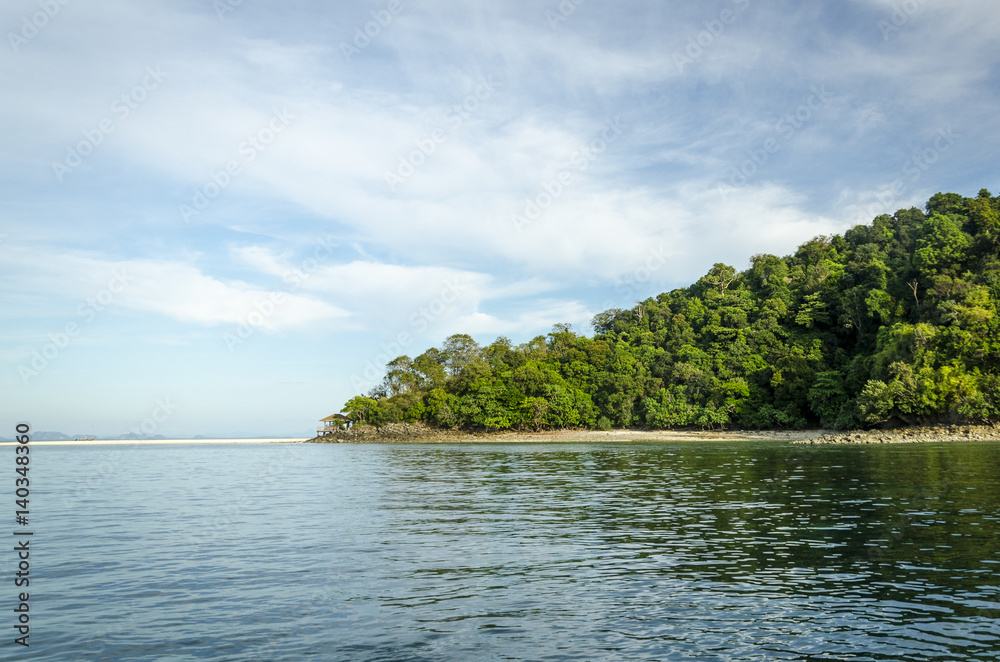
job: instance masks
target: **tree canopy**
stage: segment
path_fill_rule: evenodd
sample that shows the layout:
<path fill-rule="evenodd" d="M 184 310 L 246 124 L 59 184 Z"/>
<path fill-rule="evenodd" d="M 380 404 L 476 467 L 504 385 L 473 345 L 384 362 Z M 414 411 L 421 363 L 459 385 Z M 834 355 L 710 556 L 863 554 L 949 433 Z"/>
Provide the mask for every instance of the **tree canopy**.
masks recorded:
<path fill-rule="evenodd" d="M 814 237 L 788 256 L 754 255 L 745 271 L 718 262 L 693 285 L 640 301 L 631 309 L 610 309 L 593 317 L 593 337 L 575 333 L 567 324 L 556 325 L 550 333 L 517 346 L 503 336 L 483 348 L 469 335 L 457 334 L 413 359 L 402 355 L 388 364 L 384 382 L 366 396 L 353 397 L 341 410 L 360 423 L 422 422 L 443 428 L 522 429 L 642 427 L 768 428 L 816 426 L 846 428 L 898 420 L 906 423 L 983 422 L 1000 420 L 1000 199 L 983 189 L 975 199 L 938 192 L 922 210 L 913 208 L 882 216 L 839 235 Z"/>

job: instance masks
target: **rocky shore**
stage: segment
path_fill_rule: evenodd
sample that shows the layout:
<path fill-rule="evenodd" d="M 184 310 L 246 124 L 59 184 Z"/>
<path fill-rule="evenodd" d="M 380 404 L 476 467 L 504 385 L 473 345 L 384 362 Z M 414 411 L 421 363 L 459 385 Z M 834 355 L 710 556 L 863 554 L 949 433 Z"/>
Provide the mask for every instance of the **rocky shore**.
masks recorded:
<path fill-rule="evenodd" d="M 792 441 L 797 444 L 890 444 L 971 441 L 1000 441 L 1000 425 L 993 425 L 950 425 L 911 427 L 883 430 L 863 430 L 827 432 L 811 439 L 804 439 Z"/>
<path fill-rule="evenodd" d="M 424 443 L 459 441 L 466 441 L 468 437 L 476 437 L 467 433 L 454 430 L 447 430 L 432 428 L 422 425 L 402 424 L 389 424 L 378 428 L 371 426 L 355 426 L 348 430 L 338 430 L 306 440 L 307 442 L 324 443 Z"/>
<path fill-rule="evenodd" d="M 705 441 L 786 441 L 812 439 L 826 431 L 751 431 L 735 430 L 725 431 L 620 429 L 605 431 L 581 429 L 574 429 L 537 432 L 475 432 L 432 428 L 418 424 L 391 424 L 376 428 L 369 426 L 356 426 L 349 430 L 340 430 L 308 440 L 315 443 L 577 443 L 638 442 Z"/>
<path fill-rule="evenodd" d="M 1000 425 L 984 426 L 949 425 L 877 430 L 834 431 L 830 430 L 729 430 L 725 431 L 624 429 L 603 431 L 581 429 L 538 432 L 475 432 L 432 428 L 425 425 L 403 423 L 386 425 L 379 428 L 368 426 L 357 426 L 349 430 L 340 430 L 307 440 L 313 443 L 581 443 L 636 442 L 725 441 L 781 441 L 797 444 L 874 444 L 979 441 L 1000 441 Z"/>

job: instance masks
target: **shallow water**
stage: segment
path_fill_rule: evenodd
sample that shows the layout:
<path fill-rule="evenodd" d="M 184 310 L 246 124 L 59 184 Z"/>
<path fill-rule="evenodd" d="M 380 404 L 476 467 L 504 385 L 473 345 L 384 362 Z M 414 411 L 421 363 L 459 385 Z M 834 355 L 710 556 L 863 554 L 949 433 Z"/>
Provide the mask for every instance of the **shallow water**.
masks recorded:
<path fill-rule="evenodd" d="M 4 646 L 16 659 L 49 660 L 826 660 L 996 660 L 1000 644 L 1000 443 L 824 447 L 764 443 L 682 443 L 611 445 L 232 445 L 117 447 L 38 446 L 32 454 L 32 563 L 30 652 Z M 12 576 L 12 553 L 0 557 L 4 576 Z M 4 603 L 16 597 L 13 582 L 5 582 Z"/>

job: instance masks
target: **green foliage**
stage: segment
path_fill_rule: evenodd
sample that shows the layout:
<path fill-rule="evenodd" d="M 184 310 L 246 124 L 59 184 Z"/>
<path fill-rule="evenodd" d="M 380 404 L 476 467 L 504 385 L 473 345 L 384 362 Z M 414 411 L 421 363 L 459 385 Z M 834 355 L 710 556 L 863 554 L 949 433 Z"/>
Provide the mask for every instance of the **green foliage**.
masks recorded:
<path fill-rule="evenodd" d="M 424 402 L 425 420 L 440 427 L 451 428 L 459 423 L 457 411 L 459 399 L 440 388 L 434 388 L 425 395 Z"/>
<path fill-rule="evenodd" d="M 848 413 L 850 406 L 850 398 L 845 383 L 844 376 L 838 371 L 824 371 L 816 374 L 812 385 L 808 392 L 808 400 L 811 411 L 820 418 L 819 422 L 822 427 L 836 427 Z"/>
<path fill-rule="evenodd" d="M 935 214 L 924 222 L 913 260 L 914 265 L 923 276 L 929 279 L 938 274 L 955 274 L 960 272 L 963 259 L 971 240 L 951 217 Z"/>
<path fill-rule="evenodd" d="M 715 428 L 729 426 L 756 428 L 818 426 L 843 428 L 898 419 L 908 422 L 1000 421 L 1000 201 L 984 189 L 974 199 L 943 192 L 932 197 L 924 211 L 913 208 L 881 216 L 840 236 L 816 237 L 801 245 L 792 256 L 755 255 L 744 272 L 719 262 L 694 284 L 638 303 L 630 309 L 610 309 L 593 317 L 594 337 L 579 336 L 565 323 L 517 347 L 503 336 L 482 347 L 470 335 L 456 334 L 415 358 L 399 356 L 387 365 L 385 379 L 369 396 L 355 396 L 342 409 L 361 425 L 420 421 L 434 426 L 498 430 L 579 427 L 602 429 L 625 426 Z"/>
<path fill-rule="evenodd" d="M 865 385 L 859 397 L 859 404 L 862 420 L 867 423 L 876 423 L 886 421 L 895 407 L 895 389 L 881 381 L 872 380 Z"/>
<path fill-rule="evenodd" d="M 379 402 L 372 398 L 363 396 L 356 396 L 345 404 L 341 411 L 356 422 L 363 425 L 365 424 L 382 425 L 383 414 Z"/>

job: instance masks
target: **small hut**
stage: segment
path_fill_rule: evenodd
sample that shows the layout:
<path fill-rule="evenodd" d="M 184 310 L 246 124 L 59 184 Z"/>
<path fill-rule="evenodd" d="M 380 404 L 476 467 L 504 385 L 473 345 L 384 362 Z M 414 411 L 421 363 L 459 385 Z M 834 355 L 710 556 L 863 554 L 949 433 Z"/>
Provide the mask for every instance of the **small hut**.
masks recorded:
<path fill-rule="evenodd" d="M 318 436 L 333 433 L 340 429 L 346 429 L 351 428 L 353 421 L 343 414 L 333 414 L 320 420 L 321 426 L 317 428 Z"/>

